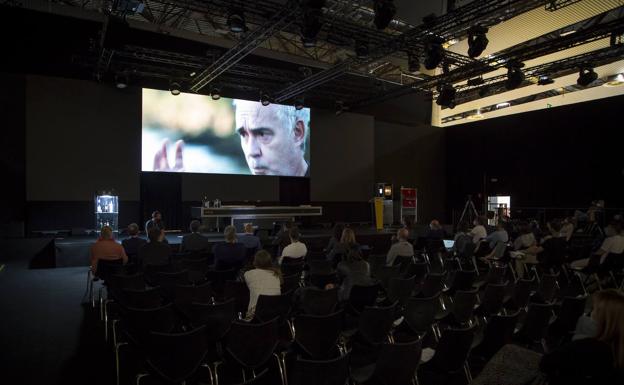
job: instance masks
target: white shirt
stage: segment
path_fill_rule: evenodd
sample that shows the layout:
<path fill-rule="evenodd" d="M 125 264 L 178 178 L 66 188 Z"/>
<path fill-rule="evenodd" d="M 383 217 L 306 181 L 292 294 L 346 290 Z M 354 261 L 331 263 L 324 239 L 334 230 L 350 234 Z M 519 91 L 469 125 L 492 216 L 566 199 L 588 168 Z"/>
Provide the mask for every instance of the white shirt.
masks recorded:
<path fill-rule="evenodd" d="M 484 226 L 480 225 L 476 225 L 470 232 L 470 233 L 473 237 L 473 243 L 477 244 L 482 238 L 486 238 L 487 236 L 487 232 Z"/>
<path fill-rule="evenodd" d="M 281 286 L 280 281 L 273 271 L 261 269 L 253 269 L 244 273 L 244 278 L 250 293 L 250 298 L 247 313 L 247 317 L 252 317 L 254 313 L 258 298 L 261 295 L 281 295 Z"/>
<path fill-rule="evenodd" d="M 400 240 L 399 242 L 393 244 L 389 250 L 386 257 L 386 266 L 392 266 L 397 256 L 404 256 L 409 257 L 414 255 L 413 245 L 408 242 L 404 240 Z"/>
<path fill-rule="evenodd" d="M 624 236 L 618 234 L 607 238 L 604 240 L 600 248 L 601 250 L 606 252 L 601 258 L 600 263 L 603 263 L 606 257 L 607 253 L 620 254 L 624 252 Z"/>
<path fill-rule="evenodd" d="M 536 244 L 536 241 L 533 233 L 528 233 L 518 236 L 514 242 L 514 249 L 517 250 L 521 250 L 526 249 Z"/>
<path fill-rule="evenodd" d="M 301 258 L 306 256 L 307 252 L 307 248 L 305 244 L 299 241 L 295 241 L 290 244 L 283 249 L 281 257 L 279 259 L 279 263 L 281 264 L 283 257 L 296 258 Z"/>

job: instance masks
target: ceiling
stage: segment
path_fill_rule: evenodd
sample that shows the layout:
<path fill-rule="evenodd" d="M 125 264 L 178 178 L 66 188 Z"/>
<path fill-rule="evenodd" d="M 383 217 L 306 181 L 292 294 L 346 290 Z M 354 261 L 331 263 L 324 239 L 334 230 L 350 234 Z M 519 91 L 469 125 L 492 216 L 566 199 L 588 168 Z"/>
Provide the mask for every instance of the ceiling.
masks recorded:
<path fill-rule="evenodd" d="M 430 96 L 430 101 L 416 108 L 431 108 L 432 124 L 442 126 L 460 124 L 479 118 L 484 119 L 567 102 L 608 96 L 624 92 L 624 87 L 602 87 L 602 83 L 624 70 L 622 45 L 610 43 L 612 31 L 622 34 L 624 23 L 624 0 L 480 0 L 432 1 L 394 0 L 397 10 L 395 17 L 383 31 L 374 26 L 373 0 L 143 0 L 143 12 L 134 13 L 123 7 L 132 0 L 22 0 L 0 1 L 0 38 L 9 58 L 0 63 L 0 71 L 35 73 L 88 79 L 113 84 L 122 81 L 130 85 L 167 89 L 174 80 L 187 92 L 209 93 L 217 90 L 224 96 L 257 100 L 263 92 L 279 103 L 292 103 L 302 97 L 308 106 L 367 112 L 372 107 L 415 92 Z M 475 60 L 468 56 L 467 30 L 476 24 L 487 27 L 488 47 Z M 435 38 L 445 42 L 444 59 L 436 68 L 428 71 L 423 64 L 425 46 Z M 523 62 L 526 79 L 517 89 L 505 90 L 506 65 L 514 61 Z M 435 102 L 442 84 L 452 84 L 457 90 L 454 108 L 440 108 Z M 584 89 L 575 85 L 578 66 L 593 66 L 600 79 Z M 303 27 L 316 21 L 319 29 L 314 47 L 304 48 L 300 35 Z M 246 32 L 231 33 L 227 16 L 237 10 L 245 12 Z M 536 86 L 537 77 L 548 74 L 555 82 L 547 86 Z M 417 70 L 409 72 L 408 57 L 418 59 L 421 63 Z M 466 80 L 483 77 L 484 85 L 468 86 Z M 367 55 L 356 55 L 355 45 L 368 47 Z M 507 101 L 511 105 L 503 110 L 492 107 Z"/>

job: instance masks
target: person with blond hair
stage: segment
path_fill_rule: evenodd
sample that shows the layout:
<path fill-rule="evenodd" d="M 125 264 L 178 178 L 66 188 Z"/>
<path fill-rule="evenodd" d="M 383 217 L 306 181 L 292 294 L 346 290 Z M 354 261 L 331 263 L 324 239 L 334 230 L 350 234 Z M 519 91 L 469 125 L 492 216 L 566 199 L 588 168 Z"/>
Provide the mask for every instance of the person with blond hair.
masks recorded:
<path fill-rule="evenodd" d="M 95 275 L 97 271 L 98 260 L 111 260 L 109 261 L 121 260 L 123 264 L 127 264 L 128 258 L 123 247 L 113 239 L 113 229 L 109 226 L 103 226 L 100 232 L 100 236 L 95 243 L 91 246 L 90 253 L 91 270 Z"/>
<path fill-rule="evenodd" d="M 591 385 L 606 385 L 622 383 L 622 370 L 624 370 L 624 293 L 615 289 L 608 289 L 594 294 L 594 308 L 591 314 L 591 319 L 595 324 L 595 333 L 589 332 L 590 337 L 577 339 L 544 356 L 541 361 L 540 368 L 547 376 L 549 385 Z"/>
<path fill-rule="evenodd" d="M 266 250 L 260 250 L 255 254 L 253 264 L 253 269 L 244 273 L 244 280 L 249 288 L 250 296 L 247 312 L 246 319 L 253 319 L 258 298 L 261 295 L 281 295 L 281 289 L 282 276 L 279 268 L 273 265 L 271 256 Z"/>

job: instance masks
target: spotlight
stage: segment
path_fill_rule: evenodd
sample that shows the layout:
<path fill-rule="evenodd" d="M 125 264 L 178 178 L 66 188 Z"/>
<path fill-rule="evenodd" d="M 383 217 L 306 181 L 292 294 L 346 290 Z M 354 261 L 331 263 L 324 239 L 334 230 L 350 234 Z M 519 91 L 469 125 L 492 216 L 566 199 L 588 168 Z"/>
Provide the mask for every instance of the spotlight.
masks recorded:
<path fill-rule="evenodd" d="M 396 6 L 394 5 L 392 0 L 374 0 L 374 8 L 375 14 L 374 19 L 374 23 L 377 29 L 382 30 L 386 28 L 390 23 L 394 17 L 396 13 Z"/>
<path fill-rule="evenodd" d="M 175 82 L 171 82 L 169 88 L 170 91 L 172 95 L 176 96 L 180 94 L 181 92 L 181 88 L 179 83 Z"/>
<path fill-rule="evenodd" d="M 586 87 L 597 79 L 598 77 L 597 73 L 591 68 L 587 67 L 583 67 L 585 68 L 581 68 L 579 72 L 579 76 L 577 80 L 577 84 L 581 86 Z"/>
<path fill-rule="evenodd" d="M 469 29 L 468 34 L 468 46 L 469 44 L 468 54 L 471 58 L 475 58 L 481 55 L 488 45 L 489 41 L 486 36 L 487 31 L 488 33 L 488 28 L 481 26 L 477 25 Z"/>
<path fill-rule="evenodd" d="M 495 105 L 496 109 L 500 109 L 510 107 L 511 104 L 508 102 L 502 102 Z"/>
<path fill-rule="evenodd" d="M 115 78 L 115 83 L 117 88 L 121 89 L 125 89 L 128 85 L 128 80 L 126 75 L 116 75 Z"/>
<path fill-rule="evenodd" d="M 552 80 L 548 75 L 540 75 L 538 79 L 538 80 L 537 84 L 542 86 L 545 85 L 553 84 L 554 82 L 553 78 Z"/>
<path fill-rule="evenodd" d="M 240 33 L 246 31 L 245 18 L 243 10 L 232 8 L 228 15 L 227 24 L 231 32 L 236 33 Z"/>
<path fill-rule="evenodd" d="M 271 104 L 271 97 L 266 93 L 262 93 L 261 96 L 260 101 L 263 106 L 267 106 Z"/>
<path fill-rule="evenodd" d="M 514 62 L 510 62 L 507 66 L 508 70 L 507 75 L 507 79 L 505 83 L 505 88 L 508 90 L 512 90 L 520 86 L 525 79 L 524 74 L 521 69 L 525 65 L 522 63 Z"/>
<path fill-rule="evenodd" d="M 445 84 L 439 87 L 439 94 L 437 100 L 436 98 L 436 103 L 442 107 L 447 107 L 451 109 L 455 108 L 455 96 L 457 91 L 451 84 Z"/>
<path fill-rule="evenodd" d="M 295 101 L 294 106 L 296 110 L 302 110 L 304 107 L 304 98 L 300 97 L 302 98 L 297 98 Z"/>
<path fill-rule="evenodd" d="M 439 39 L 432 39 L 425 44 L 425 59 L 424 64 L 426 69 L 432 70 L 438 66 L 442 61 L 444 57 L 444 52 L 442 46 L 442 41 Z"/>
<path fill-rule="evenodd" d="M 216 88 L 212 88 L 210 94 L 212 99 L 215 100 L 219 100 L 221 96 L 220 93 L 220 89 L 215 87 Z"/>
<path fill-rule="evenodd" d="M 358 59 L 366 59 L 369 55 L 369 47 L 367 43 L 363 41 L 356 41 L 355 45 L 355 49 L 356 55 Z"/>
<path fill-rule="evenodd" d="M 408 71 L 411 72 L 418 72 L 420 69 L 420 63 L 418 55 L 418 53 L 414 52 L 408 52 Z"/>
<path fill-rule="evenodd" d="M 305 48 L 313 48 L 316 44 L 316 38 L 322 26 L 320 19 L 320 15 L 321 13 L 320 9 L 309 9 L 304 12 L 304 16 L 300 28 L 300 34 L 302 43 Z"/>

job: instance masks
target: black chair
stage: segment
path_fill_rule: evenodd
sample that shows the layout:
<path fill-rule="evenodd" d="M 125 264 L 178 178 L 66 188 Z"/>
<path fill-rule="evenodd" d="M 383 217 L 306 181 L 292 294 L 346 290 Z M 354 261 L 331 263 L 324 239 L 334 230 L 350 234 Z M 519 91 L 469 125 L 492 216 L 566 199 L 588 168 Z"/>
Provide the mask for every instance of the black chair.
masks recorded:
<path fill-rule="evenodd" d="M 292 385 L 347 385 L 349 378 L 349 353 L 327 360 L 310 360 L 299 357 L 295 361 L 293 370 L 289 370 L 289 378 L 288 383 Z"/>
<path fill-rule="evenodd" d="M 286 276 L 297 274 L 301 274 L 305 266 L 304 258 L 291 258 L 283 257 L 281 265 L 281 270 L 283 275 Z"/>
<path fill-rule="evenodd" d="M 159 307 L 163 302 L 163 298 L 159 287 L 154 287 L 143 290 L 123 289 L 122 288 L 119 300 L 123 306 L 137 308 L 152 308 Z"/>
<path fill-rule="evenodd" d="M 172 272 L 174 269 L 171 264 L 167 263 L 168 264 L 157 264 L 159 265 L 149 264 L 142 267 L 143 271 L 145 275 L 145 279 L 149 284 L 153 286 L 157 286 L 157 279 L 156 274 L 162 272 Z"/>
<path fill-rule="evenodd" d="M 112 275 L 118 275 L 124 272 L 123 259 L 99 259 L 97 263 L 96 271 L 95 276 L 108 283 Z"/>
<path fill-rule="evenodd" d="M 383 307 L 371 306 L 365 307 L 358 320 L 358 335 L 362 337 L 368 344 L 377 345 L 387 341 L 395 319 L 396 302 L 391 305 Z"/>
<path fill-rule="evenodd" d="M 307 358 L 315 360 L 321 360 L 330 358 L 330 354 L 335 352 L 340 334 L 343 324 L 343 312 L 339 311 L 332 314 L 322 316 L 310 315 L 299 315 L 294 318 L 295 341 L 296 345 Z"/>
<path fill-rule="evenodd" d="M 287 320 L 292 308 L 292 300 L 293 292 L 288 292 L 280 295 L 260 295 L 258 298 L 255 310 L 255 317 L 261 322 L 265 322 L 273 319 L 277 317 L 281 322 Z"/>
<path fill-rule="evenodd" d="M 541 299 L 546 302 L 550 303 L 554 301 L 558 291 L 558 283 L 559 273 L 554 274 L 544 273 L 541 278 L 537 293 L 540 295 Z"/>
<path fill-rule="evenodd" d="M 453 321 L 458 325 L 463 326 L 470 323 L 474 313 L 475 307 L 478 302 L 478 289 L 474 289 L 469 291 L 457 290 L 453 297 L 453 302 L 451 310 L 451 313 L 453 317 Z"/>
<path fill-rule="evenodd" d="M 330 274 L 334 273 L 334 269 L 333 269 L 331 261 L 324 259 L 314 259 L 308 261 L 309 274 L 316 274 L 321 275 Z"/>
<path fill-rule="evenodd" d="M 410 277 L 408 278 L 391 278 L 388 285 L 387 294 L 388 299 L 392 302 L 398 301 L 399 305 L 403 307 L 407 301 L 408 298 L 411 297 L 413 291 L 416 283 L 414 277 Z"/>
<path fill-rule="evenodd" d="M 348 301 L 349 309 L 358 314 L 363 311 L 366 306 L 373 306 L 375 303 L 380 289 L 379 285 L 362 286 L 358 285 L 354 285 L 351 289 Z"/>
<path fill-rule="evenodd" d="M 327 315 L 333 313 L 338 304 L 338 289 L 336 288 L 325 290 L 314 288 L 306 288 L 301 291 L 301 308 L 304 314 L 315 315 Z"/>
<path fill-rule="evenodd" d="M 424 378 L 435 380 L 423 381 L 425 383 L 446 383 L 439 378 L 445 378 L 449 375 L 459 373 L 463 370 L 469 384 L 472 378 L 467 362 L 468 355 L 472 346 L 476 325 L 463 328 L 450 328 L 443 331 L 439 342 L 436 347 L 434 355 L 430 361 L 420 366 L 418 373 L 421 380 Z"/>
<path fill-rule="evenodd" d="M 188 277 L 188 271 L 184 270 L 183 271 L 171 272 L 159 272 L 155 273 L 154 277 L 156 285 L 160 286 L 162 293 L 163 297 L 173 302 L 175 296 L 174 289 L 175 285 L 185 285 L 189 284 Z"/>
<path fill-rule="evenodd" d="M 149 371 L 168 382 L 173 383 L 182 383 L 194 375 L 202 363 L 207 351 L 206 339 L 204 337 L 205 327 L 202 326 L 190 331 L 181 333 L 169 333 L 151 332 L 146 362 Z M 140 379 L 145 375 L 137 375 L 137 385 L 140 383 Z"/>
<path fill-rule="evenodd" d="M 327 274 L 310 274 L 309 279 L 311 285 L 320 289 L 324 289 L 329 284 L 336 284 L 338 280 L 336 273 L 331 273 Z"/>
<path fill-rule="evenodd" d="M 180 268 L 188 271 L 188 280 L 196 284 L 206 279 L 206 273 L 209 268 L 206 258 L 200 258 L 196 259 L 191 257 L 189 258 L 183 258 L 180 263 Z"/>
<path fill-rule="evenodd" d="M 564 297 L 561 304 L 561 307 L 553 324 L 553 326 L 560 330 L 563 334 L 570 334 L 574 332 L 576 328 L 577 321 L 584 314 L 587 299 L 587 295 L 582 297 Z"/>
<path fill-rule="evenodd" d="M 491 315 L 498 314 L 502 310 L 508 284 L 504 283 L 505 284 L 488 284 L 486 287 L 481 300 L 481 304 L 477 310 L 478 313 L 487 317 Z"/>
<path fill-rule="evenodd" d="M 388 288 L 389 281 L 393 278 L 398 278 L 400 275 L 400 270 L 401 266 L 385 266 L 381 268 L 375 273 L 375 277 L 381 284 L 384 288 Z"/>
<path fill-rule="evenodd" d="M 429 265 L 425 262 L 413 262 L 408 265 L 406 271 L 404 275 L 410 277 L 414 277 L 416 283 L 422 283 L 429 272 Z"/>
<path fill-rule="evenodd" d="M 230 299 L 234 299 L 236 304 L 236 312 L 241 314 L 243 317 L 247 312 L 250 299 L 250 293 L 247 285 L 245 282 L 237 281 L 226 281 L 224 286 L 223 297 L 225 300 Z"/>
<path fill-rule="evenodd" d="M 393 266 L 399 266 L 400 273 L 404 273 L 406 272 L 409 265 L 413 262 L 414 258 L 413 256 L 396 256 L 396 257 L 393 263 Z"/>
<path fill-rule="evenodd" d="M 512 341 L 516 325 L 518 321 L 520 310 L 510 314 L 496 314 L 491 316 L 486 326 L 483 334 L 483 338 L 479 345 L 473 350 L 473 354 L 482 358 L 487 361 L 506 344 L 512 343 Z"/>
<path fill-rule="evenodd" d="M 458 270 L 454 272 L 449 291 L 450 296 L 458 290 L 466 291 L 470 291 L 473 287 L 473 285 L 477 277 L 477 272 L 474 270 Z"/>
<path fill-rule="evenodd" d="M 518 279 L 515 285 L 511 298 L 513 302 L 513 307 L 517 309 L 525 309 L 528 305 L 535 283 L 535 276 L 530 279 Z"/>
<path fill-rule="evenodd" d="M 420 296 L 427 297 L 431 297 L 442 291 L 444 287 L 444 282 L 446 275 L 442 273 L 431 273 L 426 276 L 424 281 L 420 287 L 415 290 Z"/>
<path fill-rule="evenodd" d="M 198 303 L 209 303 L 214 299 L 214 294 L 210 282 L 199 285 L 176 285 L 173 287 L 174 301 L 176 307 L 184 313 L 188 315 L 190 310 L 191 304 L 195 302 Z"/>
<path fill-rule="evenodd" d="M 439 293 L 431 297 L 412 297 L 408 299 L 404 313 L 405 321 L 410 330 L 420 335 L 424 334 L 432 330 L 432 327 L 434 323 L 439 301 Z"/>
<path fill-rule="evenodd" d="M 144 290 L 146 287 L 145 279 L 143 273 L 137 273 L 130 275 L 123 275 L 114 274 L 110 276 L 109 281 L 109 288 L 118 291 L 125 289 L 136 290 Z"/>
<path fill-rule="evenodd" d="M 529 303 L 526 318 L 521 328 L 518 333 L 519 337 L 526 343 L 529 345 L 534 344 L 539 344 L 543 349 L 543 340 L 550 324 L 550 321 L 553 315 L 553 304 Z"/>
<path fill-rule="evenodd" d="M 148 346 L 150 332 L 172 333 L 178 325 L 178 319 L 174 311 L 171 303 L 166 305 L 154 308 L 143 309 L 139 308 L 122 307 L 121 327 L 127 336 L 138 345 L 144 347 Z"/>
<path fill-rule="evenodd" d="M 283 276 L 283 281 L 281 285 L 281 291 L 284 292 L 288 292 L 297 289 L 299 286 L 301 275 L 299 274 L 296 274 L 288 276 Z"/>
<path fill-rule="evenodd" d="M 413 383 L 420 362 L 422 350 L 422 341 L 418 339 L 404 343 L 384 343 L 381 348 L 380 354 L 375 364 L 354 369 L 351 374 L 352 380 L 357 384 L 369 383 L 373 381 L 387 385 L 404 385 Z"/>
<path fill-rule="evenodd" d="M 226 270 L 208 270 L 206 274 L 206 279 L 211 282 L 214 291 L 218 298 L 223 299 L 224 297 L 224 287 L 226 282 L 235 280 L 238 272 L 238 270 L 232 269 L 228 269 Z"/>

